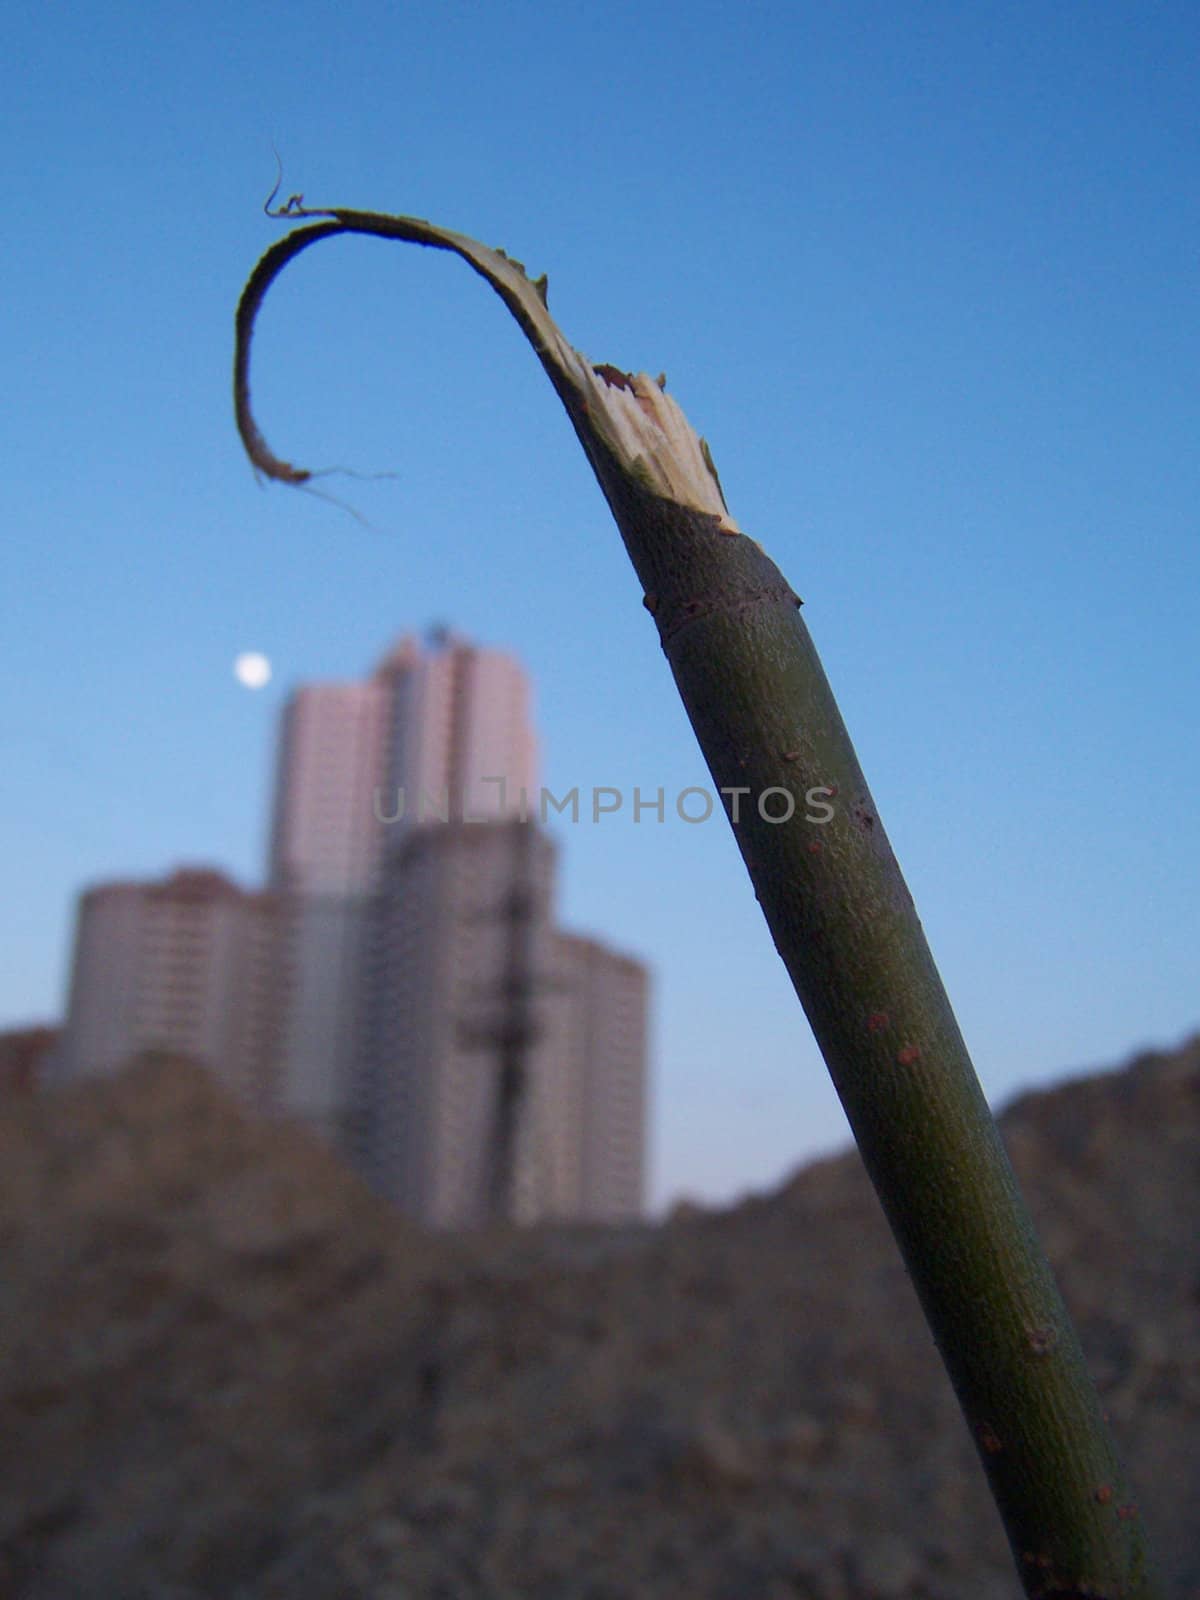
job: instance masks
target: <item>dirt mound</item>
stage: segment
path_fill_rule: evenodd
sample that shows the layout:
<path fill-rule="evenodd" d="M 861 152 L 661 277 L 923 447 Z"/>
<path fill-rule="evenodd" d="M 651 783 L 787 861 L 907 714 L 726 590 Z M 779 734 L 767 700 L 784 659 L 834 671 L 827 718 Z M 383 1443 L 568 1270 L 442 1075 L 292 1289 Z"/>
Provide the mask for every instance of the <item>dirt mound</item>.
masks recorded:
<path fill-rule="evenodd" d="M 0 1594 L 46 1600 L 74 1597 L 434 1597 L 779 1597 L 997 1597 L 1019 1592 L 999 1524 L 907 1281 L 855 1155 L 815 1164 L 774 1194 L 721 1213 L 685 1213 L 663 1227 L 547 1230 L 450 1239 L 409 1229 L 303 1134 L 243 1117 L 196 1068 L 153 1060 L 111 1082 L 4 1104 L 0 1112 Z M 1020 1102 L 1004 1118 L 1005 1134 L 1056 1265 L 1177 1593 L 1200 1589 L 1200 1314 L 1194 1221 L 1200 1196 L 1200 1041 Z"/>

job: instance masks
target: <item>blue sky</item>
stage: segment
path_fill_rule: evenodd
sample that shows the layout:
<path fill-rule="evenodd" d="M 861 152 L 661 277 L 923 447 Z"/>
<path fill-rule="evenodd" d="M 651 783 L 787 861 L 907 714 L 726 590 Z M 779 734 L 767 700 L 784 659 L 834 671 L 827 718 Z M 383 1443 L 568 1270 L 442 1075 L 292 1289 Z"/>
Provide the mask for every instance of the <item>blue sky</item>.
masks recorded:
<path fill-rule="evenodd" d="M 445 256 L 358 239 L 324 244 L 287 271 L 261 319 L 253 391 L 267 437 L 288 460 L 395 476 L 330 482 L 368 526 L 312 497 L 257 486 L 234 435 L 229 394 L 233 307 L 246 273 L 280 229 L 260 213 L 281 151 L 287 189 L 325 203 L 422 214 L 506 249 L 550 278 L 550 307 L 569 338 L 595 359 L 658 372 L 711 444 L 732 510 L 805 596 L 807 616 L 991 1098 L 1181 1036 L 1200 1022 L 1196 607 L 1200 591 L 1197 278 L 1200 271 L 1200 16 L 1192 5 L 473 4 L 85 5 L 9 8 L 0 124 L 5 224 L 6 470 L 0 484 L 1 1024 L 55 1015 L 64 995 L 74 894 L 85 881 L 209 860 L 249 882 L 261 872 L 274 722 L 290 682 L 360 673 L 398 632 L 440 619 L 522 656 L 535 678 L 548 784 L 680 789 L 707 779 L 607 510 L 555 397 L 499 303 L 470 271 Z M 803 1157 L 846 1140 L 842 1115 L 724 828 L 622 817 L 560 830 L 564 918 L 642 953 L 656 968 L 653 1195 L 722 1198 L 773 1183 Z M 277 678 L 257 695 L 233 682 L 233 655 L 253 647 L 272 657 Z"/>

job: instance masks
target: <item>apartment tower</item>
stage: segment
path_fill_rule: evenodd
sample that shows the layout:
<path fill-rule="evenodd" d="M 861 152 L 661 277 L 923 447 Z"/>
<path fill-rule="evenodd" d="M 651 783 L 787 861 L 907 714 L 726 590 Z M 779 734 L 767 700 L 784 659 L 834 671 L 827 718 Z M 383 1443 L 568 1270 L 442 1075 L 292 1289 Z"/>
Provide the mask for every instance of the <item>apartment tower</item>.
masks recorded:
<path fill-rule="evenodd" d="M 366 681 L 302 685 L 290 695 L 281 724 L 271 828 L 269 880 L 282 905 L 286 1018 L 279 1071 L 281 1106 L 335 1142 L 347 1138 L 346 1116 L 364 1097 L 351 1081 L 362 1069 L 373 1082 L 378 1075 L 362 1053 L 370 974 L 367 950 L 380 893 L 398 880 L 384 869 L 413 826 L 446 825 L 464 817 L 497 820 L 516 813 L 536 781 L 536 745 L 529 717 L 530 685 L 518 661 L 499 651 L 477 648 L 439 629 L 422 644 L 410 636 L 400 640 Z"/>
<path fill-rule="evenodd" d="M 272 895 L 244 891 L 217 871 L 184 867 L 159 882 L 116 881 L 97 885 L 80 896 L 67 1013 L 55 1075 L 64 1080 L 112 1074 L 142 1052 L 155 1051 L 186 1056 L 209 1069 L 246 1103 L 261 1111 L 273 1110 L 279 1022 L 276 977 L 278 907 Z"/>
<path fill-rule="evenodd" d="M 282 1032 L 277 1069 L 279 1106 L 334 1143 L 340 1143 L 357 1040 L 359 983 L 371 901 L 377 883 L 382 834 L 375 816 L 375 800 L 385 780 L 391 702 L 386 683 L 373 679 L 366 682 L 305 685 L 291 693 L 281 719 L 267 877 L 280 906 Z"/>

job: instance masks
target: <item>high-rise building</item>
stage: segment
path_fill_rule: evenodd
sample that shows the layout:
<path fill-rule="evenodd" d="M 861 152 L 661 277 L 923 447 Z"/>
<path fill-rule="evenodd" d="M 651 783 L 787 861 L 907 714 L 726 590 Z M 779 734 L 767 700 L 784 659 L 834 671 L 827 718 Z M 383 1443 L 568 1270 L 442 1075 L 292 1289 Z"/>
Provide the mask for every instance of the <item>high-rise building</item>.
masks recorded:
<path fill-rule="evenodd" d="M 368 894 L 376 881 L 381 834 L 376 817 L 376 796 L 387 776 L 387 744 L 391 711 L 388 685 L 378 678 L 364 682 L 303 685 L 291 693 L 281 720 L 269 853 L 268 881 L 273 889 L 316 896 Z"/>
<path fill-rule="evenodd" d="M 307 684 L 292 692 L 281 719 L 267 877 L 279 900 L 283 1021 L 277 1062 L 278 1100 L 283 1108 L 334 1143 L 340 1138 L 358 1025 L 357 989 L 370 897 L 377 883 L 382 835 L 375 804 L 386 774 L 390 697 L 386 682 Z"/>
<path fill-rule="evenodd" d="M 502 652 L 476 647 L 441 631 L 422 647 L 411 635 L 399 641 L 365 682 L 303 685 L 292 693 L 283 714 L 276 770 L 268 881 L 281 898 L 287 996 L 279 1069 L 280 1104 L 321 1133 L 337 1141 L 348 1106 L 362 1023 L 364 962 L 372 897 L 381 889 L 384 854 L 398 847 L 411 825 L 466 816 L 496 818 L 515 814 L 536 781 L 536 746 L 529 715 L 529 685 L 520 663 Z"/>
<path fill-rule="evenodd" d="M 111 1074 L 138 1054 L 152 1050 L 185 1055 L 207 1067 L 247 1103 L 263 1110 L 272 1110 L 278 1018 L 275 976 L 277 904 L 273 895 L 243 891 L 218 871 L 182 868 L 160 882 L 119 881 L 96 885 L 79 902 L 67 1016 L 56 1060 L 56 1077 L 68 1079 Z"/>
<path fill-rule="evenodd" d="M 594 939 L 560 931 L 553 935 L 545 1048 L 555 1063 L 555 1091 L 562 1099 L 554 1114 L 565 1167 L 559 1201 L 564 1213 L 580 1220 L 611 1221 L 635 1218 L 643 1211 L 645 1195 L 646 1125 L 649 977 L 646 965 Z"/>
<path fill-rule="evenodd" d="M 424 643 L 402 638 L 363 684 L 305 686 L 289 701 L 280 748 L 272 838 L 271 882 L 285 896 L 290 1000 L 280 1076 L 282 1102 L 328 1132 L 341 1135 L 370 1182 L 414 1218 L 434 1225 L 464 1226 L 499 1216 L 616 1219 L 637 1215 L 644 1201 L 646 969 L 594 941 L 556 932 L 553 918 L 555 850 L 538 825 L 537 757 L 527 676 L 514 658 L 441 632 Z"/>
<path fill-rule="evenodd" d="M 357 1162 L 372 1185 L 415 1219 L 439 1226 L 468 1226 L 493 1218 L 616 1221 L 637 1217 L 644 1205 L 646 1061 L 648 978 L 644 965 L 590 938 L 555 931 L 553 921 L 556 851 L 536 824 L 517 822 L 415 827 L 386 862 L 366 972 L 366 1000 L 352 1140 Z"/>
<path fill-rule="evenodd" d="M 520 815 L 528 808 L 536 813 L 537 747 L 531 721 L 529 680 L 519 662 L 504 652 L 472 645 L 441 629 L 423 650 L 411 636 L 402 639 L 377 667 L 373 683 L 387 686 L 389 704 L 384 789 L 377 812 L 384 817 L 385 840 L 397 841 L 403 824 L 468 818 L 494 820 Z"/>
<path fill-rule="evenodd" d="M 365 682 L 306 684 L 293 691 L 284 710 L 277 758 L 268 876 L 272 887 L 313 895 L 369 894 L 378 882 L 383 848 L 413 823 L 468 817 L 491 820 L 522 814 L 527 794 L 536 813 L 537 762 L 527 675 L 514 657 L 439 632 L 424 649 L 412 635 L 399 640 Z"/>
<path fill-rule="evenodd" d="M 525 1220 L 560 1212 L 558 1130 L 551 1122 L 554 1068 L 544 1050 L 545 999 L 552 955 L 553 843 L 534 824 L 517 821 L 414 826 L 387 859 L 366 972 L 362 1051 L 356 1076 L 352 1142 L 356 1160 L 372 1185 L 415 1219 L 439 1226 L 466 1226 L 501 1215 Z"/>

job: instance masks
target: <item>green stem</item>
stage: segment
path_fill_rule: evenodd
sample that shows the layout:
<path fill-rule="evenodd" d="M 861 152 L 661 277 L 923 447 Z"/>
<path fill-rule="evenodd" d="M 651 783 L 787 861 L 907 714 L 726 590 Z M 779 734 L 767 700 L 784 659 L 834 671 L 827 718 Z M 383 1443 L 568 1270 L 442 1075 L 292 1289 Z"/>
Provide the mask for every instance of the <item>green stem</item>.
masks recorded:
<path fill-rule="evenodd" d="M 239 306 L 235 394 L 239 427 L 255 466 L 274 478 L 301 483 L 308 476 L 271 455 L 250 415 L 248 365 L 253 321 L 270 282 L 296 253 L 330 233 L 364 233 L 445 248 L 465 258 L 500 293 L 534 346 L 587 452 L 635 567 L 684 705 L 726 809 L 772 936 L 804 1006 L 966 1416 L 1029 1596 L 1141 1600 L 1159 1596 L 1141 1520 L 1070 1321 L 1029 1218 L 903 879 L 790 586 L 760 548 L 730 518 L 708 451 L 658 382 L 593 366 L 569 346 L 547 313 L 544 289 L 501 253 L 419 220 L 345 211 L 307 212 L 291 207 L 287 214 L 321 218 L 279 242 L 256 267 Z"/>

